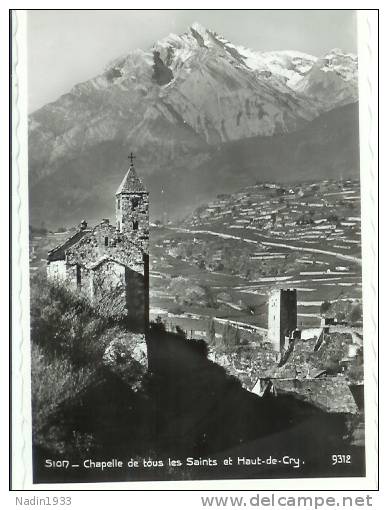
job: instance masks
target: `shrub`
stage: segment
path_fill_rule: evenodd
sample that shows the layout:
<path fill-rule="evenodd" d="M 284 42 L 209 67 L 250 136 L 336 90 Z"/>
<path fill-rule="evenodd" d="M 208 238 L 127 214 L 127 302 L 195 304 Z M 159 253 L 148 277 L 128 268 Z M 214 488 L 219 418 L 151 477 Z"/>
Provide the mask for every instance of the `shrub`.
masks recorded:
<path fill-rule="evenodd" d="M 139 343 L 137 339 L 129 338 L 128 330 L 111 318 L 100 316 L 97 309 L 93 308 L 86 300 L 63 287 L 49 283 L 44 277 L 39 276 L 33 279 L 31 287 L 31 363 L 32 397 L 33 439 L 34 445 L 39 445 L 61 454 L 65 453 L 65 440 L 61 437 L 61 425 L 53 427 L 52 415 L 64 401 L 71 400 L 90 384 L 91 377 L 102 365 L 107 366 L 104 356 L 108 346 L 117 347 L 117 341 L 121 341 L 124 351 L 126 346 L 124 341 L 128 340 L 133 352 Z M 115 372 L 123 380 L 132 380 L 143 374 L 145 364 L 141 358 L 141 353 L 138 353 L 139 360 L 129 359 L 127 349 L 122 369 Z M 73 439 L 77 445 L 87 451 L 93 443 L 92 436 L 80 434 Z M 113 371 L 112 365 L 108 368 Z"/>
<path fill-rule="evenodd" d="M 46 445 L 45 428 L 49 417 L 56 409 L 60 403 L 75 396 L 81 390 L 86 386 L 92 373 L 92 369 L 84 367 L 75 369 L 69 360 L 64 357 L 60 357 L 48 359 L 43 348 L 37 345 L 32 344 L 31 357 L 31 371 L 32 381 L 31 386 L 32 398 L 33 440 L 34 444 Z"/>
<path fill-rule="evenodd" d="M 103 333 L 112 326 L 108 318 L 99 316 L 86 300 L 74 294 L 62 286 L 52 285 L 42 278 L 37 278 L 31 285 L 31 341 L 45 350 L 45 355 L 54 359 L 58 357 L 64 357 L 76 366 L 96 365 L 100 362 L 107 343 L 102 341 Z"/>

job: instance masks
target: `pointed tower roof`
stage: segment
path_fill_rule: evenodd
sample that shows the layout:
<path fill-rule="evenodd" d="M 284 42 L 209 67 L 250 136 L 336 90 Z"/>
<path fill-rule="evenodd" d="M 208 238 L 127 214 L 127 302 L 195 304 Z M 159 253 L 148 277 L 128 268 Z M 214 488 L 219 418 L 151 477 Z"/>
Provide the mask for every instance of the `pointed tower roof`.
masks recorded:
<path fill-rule="evenodd" d="M 128 170 L 116 192 L 116 195 L 124 193 L 146 193 L 146 190 L 142 182 L 135 172 L 134 166 L 135 165 L 131 164 Z"/>

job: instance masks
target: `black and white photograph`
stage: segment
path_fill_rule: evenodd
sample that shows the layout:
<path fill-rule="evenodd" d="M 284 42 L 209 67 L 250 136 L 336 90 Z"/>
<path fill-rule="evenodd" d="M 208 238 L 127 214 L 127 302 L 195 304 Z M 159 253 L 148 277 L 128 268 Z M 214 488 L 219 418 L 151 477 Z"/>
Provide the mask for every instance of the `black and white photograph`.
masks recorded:
<path fill-rule="evenodd" d="M 29 388 L 32 485 L 116 482 L 362 478 L 366 476 L 365 350 L 364 307 L 361 205 L 362 189 L 360 149 L 358 13 L 354 10 L 312 10 L 25 10 L 28 153 L 24 183 L 27 189 L 28 253 L 28 373 L 23 385 Z"/>

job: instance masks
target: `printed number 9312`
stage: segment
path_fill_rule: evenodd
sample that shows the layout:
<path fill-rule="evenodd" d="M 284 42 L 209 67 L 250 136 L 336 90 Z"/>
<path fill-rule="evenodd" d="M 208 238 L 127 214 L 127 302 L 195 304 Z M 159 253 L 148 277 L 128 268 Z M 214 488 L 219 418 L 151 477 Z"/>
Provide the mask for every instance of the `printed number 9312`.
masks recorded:
<path fill-rule="evenodd" d="M 332 465 L 341 464 L 351 464 L 351 455 L 347 454 L 348 455 L 342 454 L 334 454 L 331 456 L 332 464 Z"/>

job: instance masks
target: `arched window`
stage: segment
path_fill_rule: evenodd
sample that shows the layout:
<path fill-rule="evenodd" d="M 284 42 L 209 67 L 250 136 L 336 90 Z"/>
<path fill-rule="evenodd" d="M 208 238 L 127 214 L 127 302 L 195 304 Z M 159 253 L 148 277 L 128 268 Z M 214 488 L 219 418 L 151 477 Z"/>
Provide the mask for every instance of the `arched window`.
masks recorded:
<path fill-rule="evenodd" d="M 119 197 L 117 200 L 117 209 L 120 210 L 121 205 L 121 201 Z"/>
<path fill-rule="evenodd" d="M 133 222 L 133 230 L 138 230 L 138 222 L 139 221 L 135 220 Z"/>
<path fill-rule="evenodd" d="M 105 241 L 105 246 L 108 246 L 109 240 L 107 236 L 105 236 L 104 243 Z"/>
<path fill-rule="evenodd" d="M 131 202 L 132 210 L 133 210 L 138 206 L 139 202 L 139 198 L 137 197 L 132 197 Z"/>

